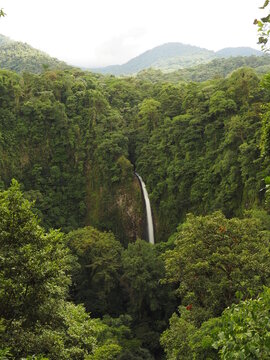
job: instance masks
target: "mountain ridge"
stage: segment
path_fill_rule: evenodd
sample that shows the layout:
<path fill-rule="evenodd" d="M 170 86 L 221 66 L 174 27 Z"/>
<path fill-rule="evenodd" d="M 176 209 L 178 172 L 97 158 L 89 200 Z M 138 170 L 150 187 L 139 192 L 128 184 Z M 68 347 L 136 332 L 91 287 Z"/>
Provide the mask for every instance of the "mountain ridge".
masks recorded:
<path fill-rule="evenodd" d="M 261 57 L 265 54 L 255 49 L 247 47 L 228 47 L 215 52 L 207 49 L 192 45 L 175 42 L 170 42 L 155 47 L 144 52 L 133 58 L 121 65 L 112 65 L 104 67 L 94 68 L 85 67 L 82 69 L 98 73 L 115 75 L 115 76 L 139 74 L 142 71 L 148 69 L 160 70 L 166 74 L 185 69 L 187 69 L 210 63 L 216 59 L 227 59 L 231 57 L 247 57 L 252 56 Z M 0 34 L 0 68 L 15 71 L 19 73 L 24 72 L 40 73 L 46 69 L 64 69 L 78 66 L 74 65 L 69 65 L 37 49 L 26 43 L 15 41 L 5 36 Z"/>
<path fill-rule="evenodd" d="M 88 68 L 92 71 L 104 74 L 121 75 L 132 75 L 150 67 L 156 69 L 168 72 L 207 63 L 214 59 L 241 56 L 261 56 L 265 55 L 261 51 L 248 47 L 232 47 L 224 48 L 218 51 L 210 50 L 192 45 L 184 44 L 176 42 L 169 42 L 150 49 L 133 58 L 121 65 L 113 65 L 97 68 Z"/>

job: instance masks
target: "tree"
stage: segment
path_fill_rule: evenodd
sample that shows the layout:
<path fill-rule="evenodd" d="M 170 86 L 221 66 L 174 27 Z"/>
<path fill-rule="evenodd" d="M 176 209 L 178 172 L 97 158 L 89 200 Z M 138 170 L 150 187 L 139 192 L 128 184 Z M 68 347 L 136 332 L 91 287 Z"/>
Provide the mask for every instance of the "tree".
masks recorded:
<path fill-rule="evenodd" d="M 203 325 L 199 328 L 193 325 L 191 312 L 193 308 L 181 306 L 178 308 L 180 315 L 174 313 L 170 320 L 170 327 L 162 333 L 160 341 L 166 353 L 168 360 L 175 360 L 179 359 L 188 360 L 211 360 L 218 359 L 218 351 L 213 346 L 214 342 L 218 340 L 218 335 L 221 329 L 221 322 L 220 318 L 212 318 L 202 324 Z"/>
<path fill-rule="evenodd" d="M 183 305 L 187 306 L 191 304 L 193 320 L 197 326 L 211 317 L 219 316 L 226 307 L 237 301 L 237 292 L 241 291 L 245 298 L 249 296 L 249 290 L 258 295 L 264 285 L 270 284 L 270 272 L 269 268 L 270 256 L 268 251 L 269 243 L 269 234 L 259 230 L 261 226 L 259 221 L 251 218 L 241 219 L 226 219 L 222 213 L 218 212 L 211 215 L 201 216 L 188 215 L 187 220 L 179 229 L 175 241 L 175 249 L 165 252 L 164 256 L 167 276 L 167 282 L 175 283 L 179 285 L 177 292 L 181 299 Z"/>
<path fill-rule="evenodd" d="M 174 313 L 170 320 L 170 324 L 169 328 L 165 331 L 163 333 L 160 340 L 161 344 L 164 348 L 166 353 L 166 359 L 171 360 L 183 359 L 188 360 L 192 360 L 192 355 L 191 350 L 189 345 L 190 337 L 196 330 L 195 326 L 184 319 L 180 318 Z"/>
<path fill-rule="evenodd" d="M 160 286 L 159 281 L 163 273 L 163 263 L 158 257 L 158 255 L 152 245 L 143 240 L 138 240 L 133 244 L 129 244 L 127 249 L 122 254 L 123 273 L 122 282 L 128 294 L 129 300 L 129 313 L 136 315 L 139 319 L 143 317 L 144 313 L 150 310 L 154 311 L 158 309 L 159 305 L 157 299 Z"/>
<path fill-rule="evenodd" d="M 270 289 L 265 287 L 263 292 L 253 299 L 248 299 L 232 305 L 228 308 L 224 310 L 221 316 L 217 318 L 211 318 L 203 323 L 198 329 L 192 322 L 191 309 L 187 310 L 183 306 L 179 307 L 180 316 L 174 314 L 170 321 L 170 327 L 161 335 L 161 343 L 165 350 L 168 360 L 185 359 L 201 360 L 220 359 L 224 360 L 237 359 L 269 359 L 270 353 L 270 341 L 269 337 L 270 323 L 269 311 L 270 301 Z"/>
<path fill-rule="evenodd" d="M 72 288 L 73 300 L 77 303 L 84 303 L 87 310 L 96 315 L 102 316 L 106 313 L 112 314 L 116 312 L 121 312 L 121 302 L 119 288 L 119 282 L 121 274 L 121 257 L 122 247 L 119 241 L 117 241 L 112 233 L 101 232 L 91 227 L 86 227 L 71 232 L 65 237 L 73 253 L 78 259 L 80 266 L 78 269 L 74 268 L 72 278 L 73 284 Z"/>
<path fill-rule="evenodd" d="M 255 299 L 249 299 L 233 305 L 224 311 L 221 317 L 221 321 L 219 334 L 219 338 L 214 345 L 216 349 L 220 349 L 219 352 L 221 359 L 225 360 L 230 359 L 260 359 L 265 360 L 270 358 L 270 338 L 269 334 L 270 330 L 270 318 L 269 314 L 270 302 L 270 288 L 265 288 L 263 292 Z"/>
<path fill-rule="evenodd" d="M 132 317 L 134 321 L 134 331 L 145 347 L 153 352 L 160 352 L 159 343 L 159 333 L 165 328 L 167 320 L 172 312 L 172 294 L 171 289 L 165 287 L 160 283 L 160 279 L 164 276 L 164 265 L 156 249 L 153 245 L 142 240 L 138 239 L 134 244 L 130 243 L 127 249 L 123 251 L 122 256 L 123 275 L 121 281 L 123 287 L 127 296 L 127 311 Z"/>
<path fill-rule="evenodd" d="M 13 357 L 20 358 L 30 355 L 39 359 L 47 357 L 52 360 L 62 359 L 67 360 L 82 360 L 103 348 L 109 342 L 114 348 L 114 353 L 121 350 L 117 339 L 110 337 L 109 327 L 98 319 L 92 320 L 81 305 L 77 306 L 66 301 L 70 279 L 71 268 L 75 266 L 74 259 L 71 255 L 62 233 L 52 230 L 47 234 L 39 224 L 37 217 L 32 211 L 33 204 L 24 198 L 18 183 L 13 179 L 10 189 L 0 192 L 0 333 L 0 353 L 3 358 L 8 355 L 8 348 Z"/>
<path fill-rule="evenodd" d="M 152 99 L 145 99 L 139 106 L 139 115 L 140 123 L 143 129 L 149 132 L 150 132 L 154 129 L 159 126 L 160 118 L 160 106 L 161 106 L 160 102 L 156 100 L 151 98 Z"/>
<path fill-rule="evenodd" d="M 38 320 L 49 321 L 56 305 L 60 299 L 66 296 L 70 282 L 70 278 L 69 273 L 73 263 L 73 259 L 64 243 L 63 235 L 58 231 L 51 230 L 47 235 L 40 226 L 37 218 L 33 213 L 31 209 L 33 204 L 23 198 L 19 184 L 13 179 L 10 189 L 0 193 L 0 233 L 1 269 L 0 274 L 1 284 L 0 299 L 1 303 L 0 316 L 5 318 L 7 329 L 12 328 L 12 324 L 17 321 L 21 322 L 23 326 L 29 326 Z"/>
<path fill-rule="evenodd" d="M 244 299 L 248 299 L 250 294 L 257 295 L 270 280 L 269 264 L 270 260 L 269 249 L 269 232 L 265 231 L 259 221 L 251 218 L 241 219 L 227 219 L 219 211 L 211 215 L 201 216 L 188 215 L 187 220 L 178 230 L 174 238 L 175 245 L 174 249 L 166 251 L 164 255 L 167 276 L 166 280 L 179 285 L 177 292 L 181 299 L 181 305 L 171 318 L 169 328 L 161 335 L 161 343 L 164 348 L 169 360 L 184 359 L 218 359 L 218 352 L 226 354 L 222 359 L 238 359 L 243 348 L 249 348 L 248 337 L 255 336 L 254 342 L 250 341 L 250 351 L 245 354 L 254 354 L 250 357 L 241 356 L 243 358 L 254 359 L 256 354 L 264 354 L 265 349 L 268 345 L 267 330 L 264 325 L 265 318 L 264 311 L 269 310 L 269 299 L 265 302 L 264 309 L 260 314 L 260 309 L 254 314 L 255 306 L 244 310 L 245 301 L 238 306 L 231 304 L 239 302 L 239 295 Z M 223 310 L 230 305 L 235 311 Z M 259 340 L 257 332 L 264 339 Z"/>

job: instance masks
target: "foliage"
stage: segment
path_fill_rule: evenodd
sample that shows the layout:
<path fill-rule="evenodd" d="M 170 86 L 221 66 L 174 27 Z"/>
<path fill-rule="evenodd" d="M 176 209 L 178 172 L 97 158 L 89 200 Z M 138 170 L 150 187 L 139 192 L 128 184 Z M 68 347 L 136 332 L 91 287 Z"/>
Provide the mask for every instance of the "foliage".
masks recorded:
<path fill-rule="evenodd" d="M 171 89 L 170 97 L 174 94 L 179 99 L 171 109 L 167 117 L 161 112 L 158 128 L 149 129 L 137 127 L 136 169 L 146 182 L 154 210 L 156 214 L 158 239 L 167 239 L 179 222 L 184 221 L 186 213 L 204 214 L 220 209 L 228 216 L 239 216 L 243 211 L 259 205 L 262 199 L 260 198 L 261 180 L 264 176 L 259 148 L 260 144 L 261 130 L 260 107 L 264 93 L 259 86 L 259 81 L 255 74 L 249 69 L 241 69 L 233 73 L 227 80 L 218 80 L 203 84 L 178 85 Z M 157 93 L 155 98 L 160 102 L 160 109 L 166 109 L 166 98 L 163 91 L 169 86 L 158 84 L 156 88 Z M 178 116 L 175 116 L 176 104 Z"/>
<path fill-rule="evenodd" d="M 152 245 L 142 240 L 138 240 L 133 244 L 129 244 L 127 249 L 122 253 L 123 273 L 122 281 L 129 295 L 130 307 L 130 311 L 136 313 L 139 318 L 143 316 L 143 312 L 149 310 L 156 311 L 159 307 L 157 299 L 160 289 L 159 280 L 162 276 L 163 272 L 163 263 L 158 257 L 158 255 Z"/>
<path fill-rule="evenodd" d="M 25 74 L 21 77 L 6 71 L 1 72 L 0 151 L 1 187 L 6 187 L 13 176 L 21 181 L 29 199 L 36 199 L 36 208 L 45 228 L 60 228 L 66 232 L 87 225 L 91 225 L 103 231 L 111 230 L 124 245 L 144 235 L 139 229 L 142 225 L 142 210 L 139 189 L 134 182 L 133 165 L 143 178 L 149 191 L 153 210 L 158 241 L 167 239 L 175 230 L 178 223 L 184 221 L 186 212 L 207 213 L 220 209 L 228 216 L 238 216 L 250 208 L 263 206 L 261 179 L 267 175 L 260 153 L 261 127 L 261 105 L 267 101 L 267 91 L 259 86 L 259 80 L 250 69 L 242 69 L 235 72 L 226 80 L 216 80 L 201 84 L 152 84 L 136 79 L 119 79 L 84 73 L 78 70 L 50 71 L 37 75 Z"/>
<path fill-rule="evenodd" d="M 267 46 L 269 39 L 270 28 L 269 27 L 270 18 L 270 14 L 267 14 L 267 15 L 258 20 L 259 19 L 255 19 L 253 24 L 257 25 L 258 29 L 259 38 L 258 39 L 258 44 L 261 44 L 261 46 L 264 51 L 268 51 L 269 49 Z M 263 10 L 269 8 L 269 0 L 265 0 L 263 6 L 259 8 Z"/>
<path fill-rule="evenodd" d="M 7 322 L 7 328 L 11 327 L 14 321 L 19 321 L 29 326 L 42 316 L 45 320 L 55 306 L 55 304 L 67 294 L 67 290 L 70 280 L 66 273 L 71 271 L 72 259 L 63 240 L 63 235 L 57 231 L 51 231 L 46 235 L 44 231 L 38 224 L 38 220 L 33 214 L 31 210 L 31 205 L 28 201 L 23 199 L 22 193 L 20 192 L 18 183 L 14 180 L 11 187 L 8 191 L 0 193 L 0 213 L 1 221 L 0 225 L 1 267 L 1 290 L 0 294 L 1 302 L 1 311 L 0 316 L 5 318 Z"/>
<path fill-rule="evenodd" d="M 219 359 L 219 353 L 222 359 L 245 359 L 268 358 L 269 343 L 267 326 L 269 307 L 269 292 L 267 288 L 257 300 L 243 300 L 237 305 L 232 303 L 239 303 L 239 298 L 248 299 L 251 295 L 256 295 L 263 289 L 264 285 L 269 285 L 269 231 L 265 230 L 263 225 L 256 218 L 236 219 L 227 219 L 220 213 L 215 213 L 204 217 L 200 216 L 188 215 L 186 222 L 178 228 L 178 233 L 174 237 L 175 248 L 164 253 L 167 276 L 166 281 L 174 282 L 179 284 L 178 293 L 181 297 L 182 306 L 178 307 L 178 313 L 174 313 L 170 320 L 170 327 L 161 335 L 161 343 L 169 360 L 180 359 Z M 228 306 L 232 307 L 224 310 Z"/>
<path fill-rule="evenodd" d="M 102 359 L 115 360 L 119 358 L 120 357 L 118 357 L 121 352 L 121 348 L 119 345 L 115 344 L 110 344 L 100 347 L 95 353 L 95 354 L 87 356 L 86 359 L 87 360 L 104 360 Z"/>
<path fill-rule="evenodd" d="M 18 77 L 9 72 L 2 71 L 1 84 L 2 82 L 0 126 L 1 179 L 6 187 L 12 177 L 18 178 L 23 184 L 29 199 L 36 199 L 36 207 L 46 229 L 53 227 L 68 231 L 81 226 L 91 224 L 102 229 L 113 230 L 124 242 L 125 236 L 120 220 L 115 220 L 120 209 L 116 198 L 121 190 L 133 181 L 133 169 L 127 159 L 128 153 L 128 140 L 125 134 L 122 116 L 110 106 L 107 100 L 95 86 L 95 77 L 75 72 L 47 72 L 39 76 L 28 74 Z M 130 181 L 123 180 L 128 174 Z M 130 198 L 133 196 L 131 185 Z"/>
<path fill-rule="evenodd" d="M 265 74 L 269 72 L 270 68 L 270 56 L 258 56 L 252 55 L 250 56 L 240 56 L 225 58 L 221 58 L 214 59 L 207 63 L 194 66 L 170 72 L 163 72 L 160 70 L 152 68 L 140 71 L 136 76 L 138 78 L 145 81 L 149 81 L 153 83 L 163 82 L 164 83 L 176 83 L 190 81 L 201 82 L 213 79 L 224 78 L 230 75 L 234 71 L 240 68 L 245 67 L 253 68 L 257 74 Z"/>
<path fill-rule="evenodd" d="M 112 233 L 103 233 L 91 227 L 86 227 L 69 233 L 66 237 L 66 239 L 74 255 L 77 256 L 80 267 L 79 269 L 74 269 L 72 278 L 73 282 L 72 292 L 73 296 L 73 300 L 77 303 L 84 303 L 87 310 L 97 316 L 98 315 L 118 313 L 121 311 L 121 292 L 119 292 L 119 285 L 121 270 L 121 255 L 122 249 L 121 244 L 117 241 Z"/>
<path fill-rule="evenodd" d="M 252 290 L 256 296 L 269 281 L 269 208 L 265 204 L 264 190 L 270 170 L 268 151 L 269 139 L 269 106 L 268 75 L 264 78 L 262 87 L 259 79 L 252 69 L 240 68 L 224 79 L 220 77 L 204 83 L 145 81 L 137 77 L 120 79 L 70 69 L 62 71 L 48 71 L 44 68 L 40 75 L 26 73 L 19 75 L 7 70 L 0 71 L 0 190 L 7 189 L 12 178 L 16 177 L 21 183 L 28 200 L 36 199 L 33 205 L 23 198 L 16 183 L 0 195 L 0 284 L 1 350 L 16 357 L 43 357 L 53 359 L 113 358 L 122 359 L 149 359 L 163 356 L 158 337 L 164 331 L 161 342 L 169 358 L 217 358 L 217 350 L 211 346 L 218 338 L 221 311 L 234 302 L 238 303 L 237 292 L 242 291 L 245 300 Z M 154 246 L 138 239 L 144 236 L 143 203 L 139 185 L 133 173 L 134 169 L 143 177 L 150 195 L 158 244 Z M 222 63 L 226 74 L 244 59 L 232 59 Z M 244 61 L 258 67 L 269 59 L 248 59 Z M 208 67 L 211 77 L 221 63 L 217 62 Z M 177 305 L 173 295 L 176 287 L 180 296 Z M 165 276 L 164 261 L 167 269 L 166 283 L 161 281 Z M 50 228 L 60 228 L 68 234 L 64 235 L 59 231 Z M 222 210 L 226 216 L 214 210 Z"/>
<path fill-rule="evenodd" d="M 0 349 L 0 359 L 3 360 L 8 360 L 11 356 L 10 350 L 7 348 L 3 349 Z"/>
<path fill-rule="evenodd" d="M 204 217 L 188 215 L 187 220 L 178 230 L 178 235 L 175 241 L 175 248 L 166 252 L 164 256 L 166 265 L 167 281 L 179 284 L 178 293 L 182 300 L 182 304 L 187 306 L 192 303 L 192 317 L 195 324 L 199 325 L 204 321 L 212 317 L 220 316 L 223 310 L 228 306 L 237 301 L 237 293 L 241 292 L 247 298 L 250 290 L 257 295 L 263 286 L 269 284 L 269 233 L 260 232 L 260 223 L 254 219 L 227 219 L 220 213 L 215 213 Z"/>
<path fill-rule="evenodd" d="M 224 311 L 221 318 L 221 330 L 219 334 L 219 338 L 214 345 L 219 351 L 221 359 L 269 359 L 270 353 L 270 339 L 269 335 L 270 327 L 269 315 L 270 303 L 270 288 L 265 288 L 258 298 L 242 301 L 238 304 L 232 306 Z"/>
<path fill-rule="evenodd" d="M 159 339 L 159 332 L 163 330 L 166 325 L 167 320 L 173 310 L 174 303 L 171 289 L 160 284 L 160 280 L 164 275 L 164 265 L 158 253 L 152 244 L 146 242 L 138 239 L 134 244 L 129 244 L 127 249 L 123 251 L 122 256 L 123 275 L 121 281 L 123 287 L 127 296 L 128 305 L 127 312 L 134 318 L 134 331 L 145 347 L 153 352 L 160 351 L 158 343 Z"/>
<path fill-rule="evenodd" d="M 170 320 L 170 327 L 162 334 L 161 339 L 161 345 L 165 348 L 166 356 L 167 360 L 175 360 L 180 358 L 183 359 L 192 359 L 191 349 L 189 345 L 190 337 L 195 331 L 196 328 L 191 324 L 185 320 L 180 318 L 175 314 L 173 314 Z"/>
<path fill-rule="evenodd" d="M 269 176 L 265 178 L 266 188 L 266 193 L 265 200 L 267 210 L 268 208 L 268 213 L 270 209 L 270 178 Z"/>
<path fill-rule="evenodd" d="M 168 329 L 164 331 L 161 337 L 161 343 L 165 350 L 166 354 L 168 360 L 184 359 L 203 360 L 218 359 L 218 351 L 214 349 L 213 345 L 218 339 L 218 335 L 220 331 L 221 322 L 220 318 L 212 318 L 202 324 L 198 329 L 192 322 L 189 309 L 188 311 L 184 306 L 179 307 L 180 317 L 175 312 L 170 320 L 170 325 Z"/>
<path fill-rule="evenodd" d="M 1 265 L 0 278 L 1 282 L 0 293 L 1 309 L 0 346 L 3 357 L 9 355 L 9 350 L 16 359 L 29 355 L 34 355 L 38 357 L 47 356 L 51 359 L 84 359 L 87 354 L 92 355 L 108 341 L 117 348 L 121 349 L 116 341 L 105 336 L 108 331 L 108 326 L 104 324 L 98 319 L 92 320 L 81 305 L 77 306 L 66 301 L 67 294 L 70 281 L 70 272 L 74 262 L 61 233 L 53 230 L 46 234 L 43 228 L 39 226 L 37 218 L 31 210 L 32 205 L 28 200 L 24 199 L 17 182 L 14 180 L 9 190 L 0 193 L 0 256 Z"/>

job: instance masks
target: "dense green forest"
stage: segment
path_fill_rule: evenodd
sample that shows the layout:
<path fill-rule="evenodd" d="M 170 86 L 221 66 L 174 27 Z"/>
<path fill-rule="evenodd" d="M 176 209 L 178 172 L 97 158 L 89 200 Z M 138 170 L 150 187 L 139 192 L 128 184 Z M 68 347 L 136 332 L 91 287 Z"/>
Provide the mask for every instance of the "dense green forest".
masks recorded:
<path fill-rule="evenodd" d="M 119 78 L 94 74 L 75 69 L 43 71 L 41 75 L 0 70 L 0 343 L 0 359 L 132 359 L 268 359 L 270 355 L 269 337 L 270 267 L 270 177 L 270 74 L 260 79 L 253 69 L 245 67 L 235 71 L 228 77 L 199 82 L 150 81 L 139 77 Z M 154 246 L 145 241 L 145 222 L 144 205 L 139 184 L 134 174 L 135 169 L 143 178 L 148 188 L 154 217 L 156 242 Z"/>

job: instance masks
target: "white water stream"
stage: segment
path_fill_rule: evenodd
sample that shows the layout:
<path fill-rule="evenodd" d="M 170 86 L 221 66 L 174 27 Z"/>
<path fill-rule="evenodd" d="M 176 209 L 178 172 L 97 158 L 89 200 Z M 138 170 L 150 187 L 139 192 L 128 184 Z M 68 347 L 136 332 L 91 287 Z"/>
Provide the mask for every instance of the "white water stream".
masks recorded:
<path fill-rule="evenodd" d="M 135 174 L 139 180 L 141 185 L 145 202 L 146 211 L 147 221 L 147 225 L 148 239 L 149 243 L 153 244 L 155 243 L 154 238 L 154 230 L 152 214 L 150 202 L 146 186 L 141 177 L 138 173 L 135 172 Z"/>

